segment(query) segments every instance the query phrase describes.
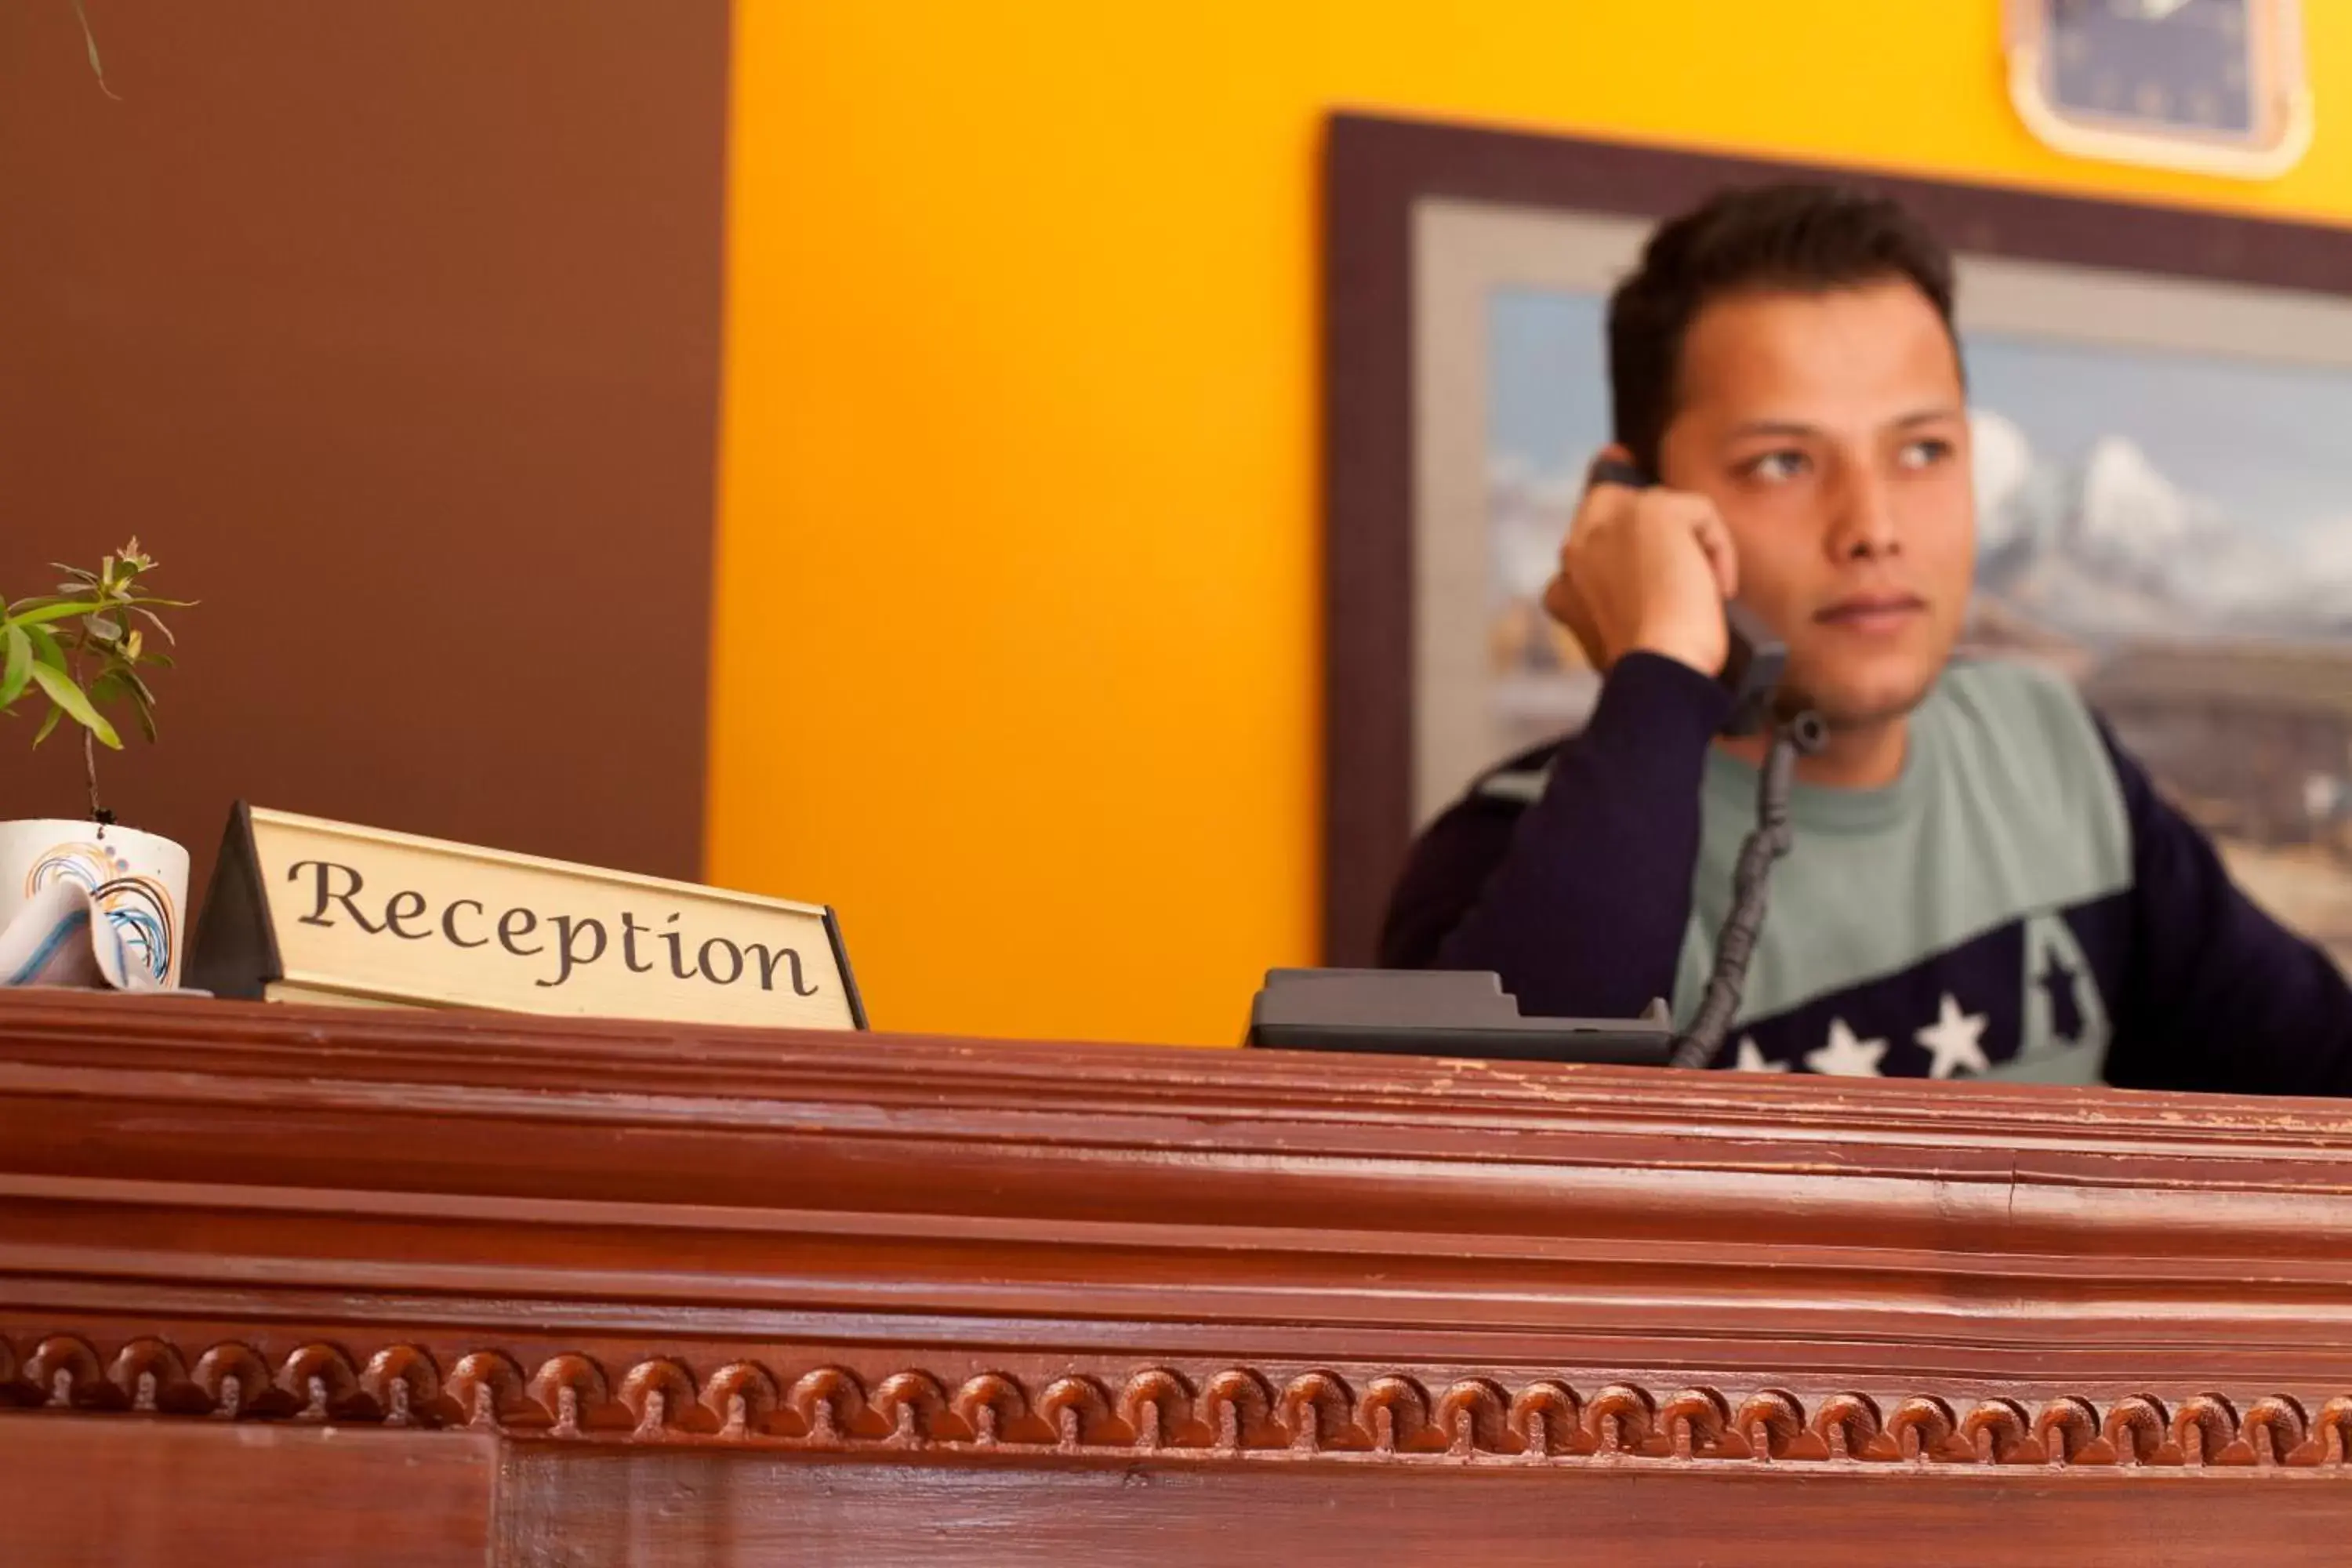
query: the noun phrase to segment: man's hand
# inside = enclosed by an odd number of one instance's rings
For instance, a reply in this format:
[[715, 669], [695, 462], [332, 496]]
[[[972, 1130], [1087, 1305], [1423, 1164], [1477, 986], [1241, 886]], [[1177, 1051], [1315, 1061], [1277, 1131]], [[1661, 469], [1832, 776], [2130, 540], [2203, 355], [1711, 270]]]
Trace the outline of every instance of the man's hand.
[[[1732, 541], [1712, 501], [1701, 496], [1654, 487], [1643, 490], [1601, 482], [1591, 487], [1582, 500], [1560, 555], [1560, 569], [1544, 595], [1547, 610], [1575, 636], [1596, 668], [1605, 670], [1630, 651], [1645, 650], [1666, 656], [1710, 676], [1720, 675], [1728, 655], [1725, 605], [1738, 591], [1738, 563]], [[1623, 447], [1611, 447], [1601, 456], [1631, 462]]]

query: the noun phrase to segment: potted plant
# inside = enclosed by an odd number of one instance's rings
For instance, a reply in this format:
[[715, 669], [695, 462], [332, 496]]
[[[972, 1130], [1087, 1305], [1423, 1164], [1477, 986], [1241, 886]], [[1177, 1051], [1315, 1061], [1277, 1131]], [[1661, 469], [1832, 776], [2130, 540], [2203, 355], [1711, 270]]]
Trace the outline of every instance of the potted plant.
[[121, 750], [123, 739], [106, 710], [127, 711], [151, 742], [155, 738], [154, 695], [142, 672], [171, 666], [172, 658], [148, 637], [151, 629], [168, 644], [173, 637], [157, 610], [186, 606], [186, 602], [155, 597], [143, 585], [157, 566], [133, 540], [91, 570], [58, 565], [66, 576], [55, 593], [0, 604], [0, 712], [14, 717], [20, 704], [44, 709], [31, 739], [37, 747], [68, 720], [79, 730], [89, 793], [89, 818], [0, 821], [0, 930], [26, 900], [56, 882], [80, 884], [122, 942], [126, 960], [143, 965], [146, 977], [162, 985], [176, 983], [182, 950], [188, 864], [187, 850], [169, 838], [119, 826], [102, 802], [98, 781], [97, 749]]

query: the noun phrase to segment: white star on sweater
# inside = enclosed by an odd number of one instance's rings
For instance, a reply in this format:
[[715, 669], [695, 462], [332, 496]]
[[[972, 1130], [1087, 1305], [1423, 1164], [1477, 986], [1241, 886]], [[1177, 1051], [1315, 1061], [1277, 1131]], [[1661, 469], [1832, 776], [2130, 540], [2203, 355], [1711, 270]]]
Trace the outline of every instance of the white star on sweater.
[[1751, 1036], [1743, 1036], [1738, 1042], [1735, 1070], [1745, 1072], [1784, 1073], [1790, 1070], [1789, 1062], [1766, 1058]]
[[1951, 1077], [1958, 1068], [1972, 1076], [1989, 1072], [1990, 1065], [1980, 1042], [1989, 1023], [1989, 1016], [1965, 1014], [1954, 995], [1946, 993], [1941, 999], [1939, 1016], [1935, 1025], [1917, 1031], [1914, 1038], [1934, 1055], [1930, 1076], [1938, 1079]]
[[1816, 1073], [1835, 1076], [1881, 1076], [1879, 1064], [1888, 1047], [1885, 1039], [1859, 1040], [1843, 1018], [1832, 1018], [1827, 1045], [1806, 1054], [1806, 1065]]

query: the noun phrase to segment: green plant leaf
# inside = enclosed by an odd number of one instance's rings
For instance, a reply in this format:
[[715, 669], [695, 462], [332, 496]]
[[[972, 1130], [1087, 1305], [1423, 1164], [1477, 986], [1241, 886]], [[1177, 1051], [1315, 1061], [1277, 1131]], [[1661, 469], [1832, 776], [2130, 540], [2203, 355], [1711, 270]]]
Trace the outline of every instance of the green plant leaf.
[[143, 654], [142, 662], [148, 665], [167, 668], [175, 668], [175, 659], [168, 654], [152, 653]]
[[0, 709], [5, 709], [20, 696], [29, 681], [33, 658], [32, 640], [21, 627], [9, 626], [5, 632], [5, 664], [0, 664]]
[[100, 613], [87, 616], [85, 626], [89, 634], [102, 644], [119, 641], [123, 634], [123, 626], [119, 616], [107, 613]]
[[67, 673], [68, 666], [62, 646], [46, 625], [19, 623], [33, 644], [35, 660], [50, 668], [61, 674]]
[[176, 637], [168, 626], [145, 605], [151, 603], [173, 603], [163, 601], [144, 601], [133, 606], [133, 611], [146, 619], [171, 643], [176, 645]]
[[63, 710], [53, 705], [48, 710], [34, 736], [32, 745], [37, 748], [54, 731], [63, 715]]
[[100, 601], [86, 599], [63, 599], [54, 601], [22, 614], [11, 613], [9, 619], [18, 626], [25, 626], [49, 623], [98, 613], [104, 607]]
[[91, 704], [85, 693], [67, 676], [44, 665], [37, 664], [33, 668], [33, 679], [58, 709], [90, 731], [100, 742], [114, 750], [121, 750], [121, 741], [110, 723]]

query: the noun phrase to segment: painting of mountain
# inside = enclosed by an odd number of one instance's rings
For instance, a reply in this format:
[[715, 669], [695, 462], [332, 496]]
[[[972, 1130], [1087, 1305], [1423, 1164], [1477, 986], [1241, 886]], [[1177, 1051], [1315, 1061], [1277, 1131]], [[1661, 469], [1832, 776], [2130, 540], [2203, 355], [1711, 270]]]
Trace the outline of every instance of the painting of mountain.
[[1978, 336], [1969, 342], [1983, 597], [2105, 647], [2137, 638], [2286, 638], [2322, 642], [2352, 637], [2352, 377], [2193, 356]]
[[[1966, 340], [1979, 516], [1979, 569], [1967, 652], [2035, 659], [2074, 679], [2169, 796], [2207, 829], [2250, 894], [2352, 967], [2352, 374], [2250, 359], [2080, 343], [2050, 337], [1970, 333]], [[1599, 684], [1576, 650], [1542, 616], [1539, 598], [1573, 513], [1584, 464], [1609, 437], [1600, 297], [1574, 291], [1513, 289], [1491, 296], [1488, 389], [1489, 690], [1498, 738], [1527, 744], [1581, 722]]]
[[2247, 890], [2352, 968], [2352, 378], [2313, 368], [1983, 335], [1968, 342], [1980, 553], [1970, 637], [1979, 649], [2041, 658], [2066, 670], [2178, 805], [2207, 828]]

